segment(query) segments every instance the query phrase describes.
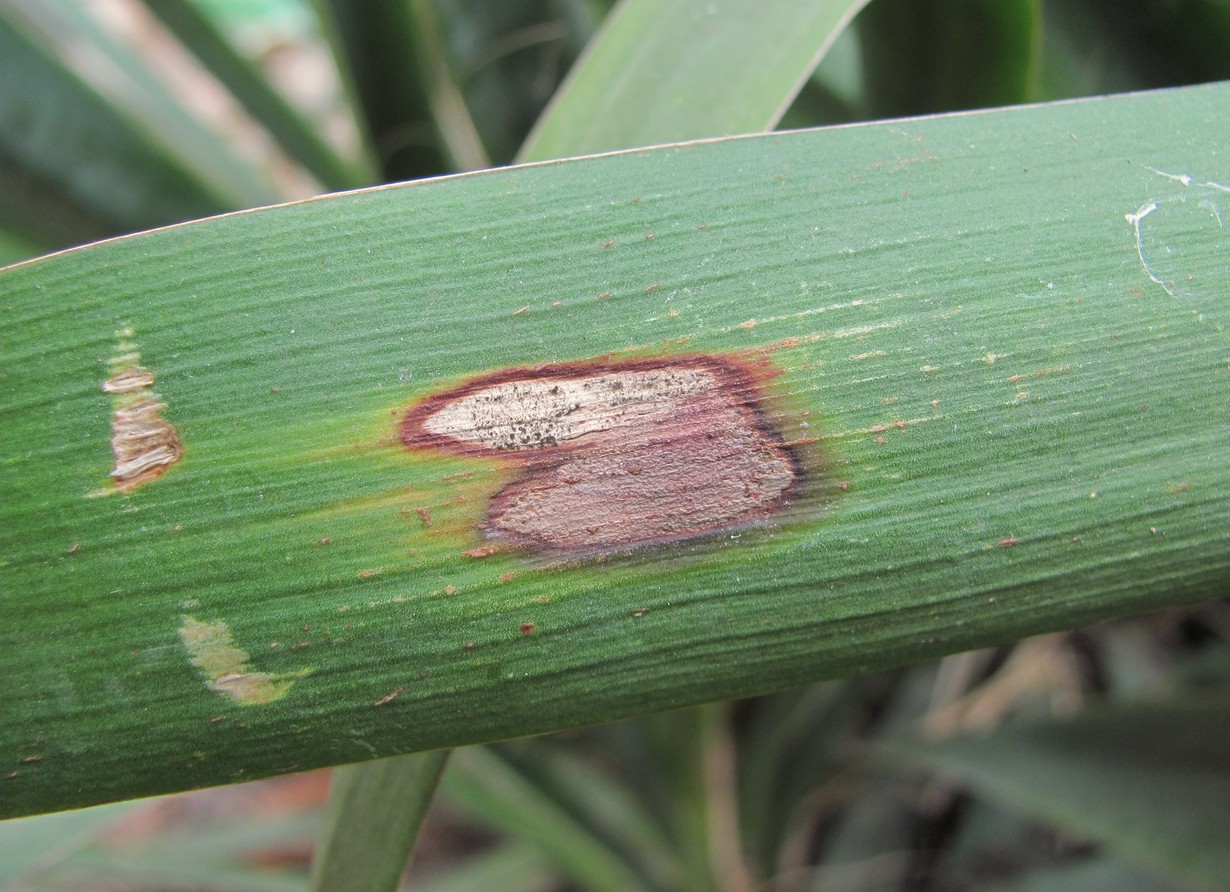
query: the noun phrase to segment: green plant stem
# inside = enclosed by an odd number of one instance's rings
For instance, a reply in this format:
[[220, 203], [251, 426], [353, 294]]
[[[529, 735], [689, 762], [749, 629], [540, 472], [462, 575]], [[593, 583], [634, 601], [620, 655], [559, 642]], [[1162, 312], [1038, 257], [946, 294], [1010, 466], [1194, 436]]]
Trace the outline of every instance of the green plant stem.
[[346, 892], [357, 889], [378, 892], [396, 889], [405, 870], [413, 844], [448, 758], [448, 751], [434, 751], [345, 766], [334, 770], [327, 809], [328, 821], [314, 856], [310, 888], [313, 892]]

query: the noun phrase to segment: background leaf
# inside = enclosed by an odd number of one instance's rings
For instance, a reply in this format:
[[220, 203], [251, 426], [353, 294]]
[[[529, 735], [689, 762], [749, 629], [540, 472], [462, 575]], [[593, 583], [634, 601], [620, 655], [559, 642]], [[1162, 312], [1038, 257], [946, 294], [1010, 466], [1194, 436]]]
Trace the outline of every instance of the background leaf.
[[934, 742], [886, 743], [872, 751], [889, 763], [921, 765], [969, 785], [1005, 805], [1042, 818], [1105, 843], [1117, 855], [1196, 888], [1220, 889], [1230, 871], [1230, 857], [1223, 843], [1230, 831], [1230, 756], [1222, 744], [1230, 730], [1230, 707], [1220, 701], [1130, 706], [1088, 713], [1067, 721], [1013, 726], [984, 737], [967, 736]]
[[824, 0], [802, 4], [785, 0], [728, 0], [718, 3], [695, 0], [624, 0], [610, 15], [530, 135], [518, 158], [525, 161], [772, 129], [821, 56], [867, 0]]

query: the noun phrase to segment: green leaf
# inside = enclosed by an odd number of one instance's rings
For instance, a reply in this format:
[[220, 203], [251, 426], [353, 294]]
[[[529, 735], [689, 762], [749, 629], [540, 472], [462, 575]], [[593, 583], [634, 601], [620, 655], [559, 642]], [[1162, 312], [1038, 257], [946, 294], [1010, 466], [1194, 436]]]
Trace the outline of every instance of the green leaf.
[[559, 888], [558, 877], [546, 864], [534, 846], [522, 843], [505, 843], [498, 848], [468, 855], [464, 862], [449, 869], [435, 872], [412, 886], [415, 892], [488, 892], [494, 888], [503, 892], [549, 892]]
[[623, 0], [607, 19], [532, 132], [519, 156], [524, 161], [772, 129], [828, 47], [867, 0], [818, 0], [804, 4], [789, 0], [729, 0], [720, 4], [701, 0]]
[[606, 840], [593, 833], [542, 789], [525, 778], [490, 748], [469, 748], [455, 752], [451, 770], [444, 778], [443, 791], [450, 800], [464, 809], [474, 818], [510, 837], [532, 843], [562, 872], [583, 889], [615, 892], [648, 888]]
[[857, 29], [863, 48], [870, 116], [883, 117], [1014, 104], [1034, 99], [1042, 28], [1041, 0], [999, 0], [990, 4], [981, 0], [943, 0], [922, 4], [906, 0], [878, 0], [858, 19]]
[[142, 0], [145, 4], [183, 43], [273, 137], [287, 154], [298, 161], [327, 189], [336, 190], [368, 185], [374, 180], [372, 174], [345, 160], [319, 136], [314, 126], [289, 104], [250, 61], [243, 57], [214, 26], [211, 20], [189, 0]]
[[31, 817], [0, 823], [0, 888], [5, 888], [24, 873], [47, 869], [62, 861], [90, 843], [100, 830], [132, 810], [136, 803], [119, 803], [99, 807]]
[[[1226, 233], [1230, 84], [877, 125], [744, 138], [480, 173], [230, 215], [67, 252], [0, 271], [0, 419], [0, 673], [11, 689], [0, 725], [0, 812], [12, 815], [565, 728], [793, 686], [1224, 593], [1230, 570], [1225, 534], [1230, 493]], [[476, 375], [559, 362], [700, 354], [742, 357], [779, 371], [764, 387], [763, 411], [808, 461], [805, 496], [775, 523], [599, 560], [482, 552], [487, 501], [518, 472], [506, 462], [402, 446], [398, 425], [410, 406]], [[175, 462], [163, 476], [115, 493], [114, 412], [135, 398], [162, 405], [152, 439]]]
[[333, 772], [328, 806], [329, 822], [315, 854], [310, 888], [315, 892], [361, 889], [376, 892], [398, 889], [410, 851], [448, 757], [448, 751], [437, 751], [341, 767]]
[[[157, 38], [136, 46], [137, 35], [121, 36], [98, 20], [106, 17], [106, 8], [92, 8], [75, 0], [10, 0], [12, 21], [29, 23], [31, 34], [43, 35], [42, 44], [58, 51], [58, 57], [92, 89], [98, 89], [103, 99], [131, 121], [146, 138], [156, 142], [226, 199], [227, 207], [248, 207], [273, 203], [285, 197], [251, 159], [240, 156], [228, 138], [200, 120], [176, 79], [157, 66], [166, 60], [156, 51], [162, 44]], [[52, 181], [49, 191], [56, 191]]]
[[1009, 727], [983, 737], [960, 737], [931, 743], [918, 741], [887, 743], [877, 747], [879, 758], [894, 764], [920, 765], [963, 783], [1001, 803], [1103, 843], [1121, 857], [1196, 888], [1221, 889], [1230, 873], [1230, 853], [1224, 844], [1230, 827], [1230, 755], [1224, 744], [1230, 732], [1230, 702], [1181, 702], [1128, 706], [1084, 713], [1075, 719]]
[[403, 180], [451, 171], [486, 166], [486, 155], [449, 66], [438, 21], [431, 0], [409, 0], [394, 3], [356, 4], [343, 0], [314, 0], [326, 33], [330, 37], [341, 68], [366, 125], [366, 133], [386, 181]]
[[[33, 227], [36, 240], [51, 242], [57, 247], [106, 235], [129, 232], [229, 210], [233, 205], [79, 80], [4, 17], [0, 16], [0, 151], [0, 187], [6, 196], [22, 196], [31, 214], [9, 207], [0, 217], [10, 225], [42, 217], [44, 222]], [[52, 206], [51, 214], [43, 215], [40, 205], [44, 200]]]

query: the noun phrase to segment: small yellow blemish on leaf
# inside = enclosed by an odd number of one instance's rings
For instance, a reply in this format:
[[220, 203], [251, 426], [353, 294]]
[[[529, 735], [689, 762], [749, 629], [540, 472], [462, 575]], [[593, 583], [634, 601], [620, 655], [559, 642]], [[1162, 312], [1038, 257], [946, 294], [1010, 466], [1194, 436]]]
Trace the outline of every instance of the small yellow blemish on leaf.
[[737, 326], [739, 329], [746, 330], [750, 330], [756, 327], [757, 322], [755, 318], [751, 318], [741, 323]]
[[249, 654], [233, 644], [229, 628], [225, 622], [203, 622], [185, 614], [179, 630], [179, 636], [189, 656], [190, 661], [204, 677], [209, 690], [226, 695], [239, 705], [264, 705], [280, 699], [285, 696], [298, 678], [311, 673], [309, 669], [287, 674], [276, 674], [252, 671]]

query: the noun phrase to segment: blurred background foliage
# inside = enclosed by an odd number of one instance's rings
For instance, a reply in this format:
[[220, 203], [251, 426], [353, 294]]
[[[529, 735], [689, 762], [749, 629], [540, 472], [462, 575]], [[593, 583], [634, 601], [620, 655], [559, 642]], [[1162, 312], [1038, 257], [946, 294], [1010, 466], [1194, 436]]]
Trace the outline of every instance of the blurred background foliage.
[[[887, 673], [615, 725], [454, 753], [406, 882], [424, 890], [1052, 890], [1228, 889], [1230, 822], [1230, 607], [1215, 603], [1041, 638]], [[511, 163], [555, 92], [614, 4], [597, 0], [0, 0], [0, 263], [182, 220], [332, 191]], [[1230, 1], [1212, 0], [874, 0], [840, 35], [782, 117], [782, 127], [805, 127], [1206, 82], [1230, 77]], [[0, 824], [0, 889], [302, 889], [320, 825], [328, 774], [314, 774]]]

